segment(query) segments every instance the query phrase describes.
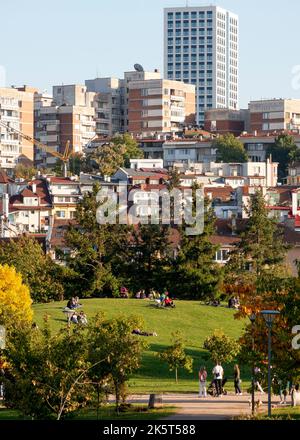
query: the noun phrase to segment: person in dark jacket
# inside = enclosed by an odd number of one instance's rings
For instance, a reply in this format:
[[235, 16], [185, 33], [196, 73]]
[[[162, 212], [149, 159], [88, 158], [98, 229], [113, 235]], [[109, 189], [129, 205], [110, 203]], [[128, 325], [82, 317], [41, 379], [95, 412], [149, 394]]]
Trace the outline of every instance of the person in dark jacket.
[[240, 371], [239, 366], [236, 364], [234, 367], [234, 383], [235, 391], [236, 395], [242, 395], [242, 393], [240, 385], [241, 384]]

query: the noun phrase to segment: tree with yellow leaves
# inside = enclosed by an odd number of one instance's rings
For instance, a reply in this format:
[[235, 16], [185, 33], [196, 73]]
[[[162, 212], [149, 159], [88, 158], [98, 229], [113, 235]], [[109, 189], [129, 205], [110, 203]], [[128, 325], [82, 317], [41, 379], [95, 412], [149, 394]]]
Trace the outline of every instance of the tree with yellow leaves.
[[22, 281], [22, 276], [16, 272], [15, 268], [7, 265], [0, 265], [0, 325], [4, 325], [7, 327], [14, 323], [23, 324], [31, 322], [33, 314], [31, 307], [32, 301], [30, 295], [29, 289]]

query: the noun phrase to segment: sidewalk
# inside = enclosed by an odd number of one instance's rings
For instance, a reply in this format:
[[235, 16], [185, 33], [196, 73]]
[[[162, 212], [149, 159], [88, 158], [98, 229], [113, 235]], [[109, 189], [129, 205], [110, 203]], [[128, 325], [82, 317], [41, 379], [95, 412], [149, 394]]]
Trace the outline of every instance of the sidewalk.
[[[247, 394], [240, 396], [238, 396], [231, 394], [217, 398], [209, 396], [206, 398], [200, 398], [195, 394], [163, 394], [163, 405], [175, 406], [178, 408], [175, 415], [169, 417], [164, 420], [228, 420], [238, 416], [246, 416], [251, 414], [251, 395]], [[255, 401], [261, 400], [263, 404], [259, 407], [259, 412], [267, 411], [267, 395], [265, 394], [256, 393], [255, 397]], [[128, 401], [135, 403], [148, 403], [149, 395], [142, 396], [132, 396]], [[273, 395], [272, 403], [279, 404], [279, 397]]]

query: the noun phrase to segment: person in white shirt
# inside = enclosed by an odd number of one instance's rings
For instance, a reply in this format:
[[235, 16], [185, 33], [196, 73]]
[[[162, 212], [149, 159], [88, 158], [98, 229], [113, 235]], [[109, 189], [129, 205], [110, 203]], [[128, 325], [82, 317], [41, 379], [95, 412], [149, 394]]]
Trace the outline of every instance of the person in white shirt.
[[212, 371], [216, 388], [217, 396], [221, 396], [222, 394], [222, 383], [223, 379], [224, 371], [222, 367], [218, 361]]

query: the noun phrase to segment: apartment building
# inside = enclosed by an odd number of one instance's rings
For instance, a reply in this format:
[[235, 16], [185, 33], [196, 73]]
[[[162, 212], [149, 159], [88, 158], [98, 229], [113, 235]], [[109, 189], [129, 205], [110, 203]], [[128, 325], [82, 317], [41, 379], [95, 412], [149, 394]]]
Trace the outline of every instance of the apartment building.
[[121, 80], [114, 78], [97, 78], [93, 80], [86, 80], [85, 83], [88, 91], [95, 93], [95, 105], [96, 133], [100, 136], [112, 136], [116, 133], [120, 133], [124, 131], [124, 121], [123, 112], [121, 104]]
[[159, 79], [147, 80], [130, 81], [129, 86], [128, 119], [129, 120], [128, 131], [136, 135], [142, 134], [145, 137], [150, 136], [156, 133], [175, 133], [181, 131], [185, 125], [193, 124], [195, 120], [195, 86], [178, 81], [174, 81]]
[[205, 112], [205, 116], [204, 129], [210, 132], [215, 133], [221, 134], [231, 133], [237, 136], [241, 136], [242, 132], [250, 130], [249, 117], [249, 113], [248, 109], [235, 110], [225, 109], [212, 109]]
[[[63, 153], [67, 142], [70, 141], [70, 148], [75, 153], [82, 153], [84, 149], [95, 136], [96, 132], [95, 112], [94, 103], [95, 93], [88, 92], [86, 87], [81, 85], [53, 86], [53, 99], [47, 95], [36, 94], [35, 99], [35, 137], [41, 142], [51, 148], [55, 152]], [[54, 166], [57, 160], [54, 156], [40, 149], [36, 149], [35, 154], [35, 163], [40, 166], [50, 167]]]
[[238, 109], [238, 90], [239, 68], [238, 58], [239, 50], [239, 39], [238, 35], [239, 27], [238, 15], [216, 6], [202, 6], [200, 7], [187, 7], [165, 8], [164, 13], [164, 69], [165, 77], [171, 80], [177, 80], [196, 85], [196, 123], [203, 126], [205, 110], [212, 108], [219, 108]]
[[270, 132], [288, 130], [300, 130], [300, 99], [272, 99], [270, 100], [264, 100], [252, 101], [249, 103], [250, 121], [250, 132]]
[[[0, 120], [11, 127], [21, 131], [27, 135], [33, 137], [34, 115], [33, 111], [34, 95], [36, 90], [27, 86], [17, 88], [0, 88]], [[0, 126], [0, 167], [4, 169], [8, 172], [11, 172], [19, 161], [26, 160], [34, 161], [34, 148], [32, 143], [12, 133], [8, 132], [5, 128]]]
[[129, 84], [133, 81], [144, 81], [152, 79], [160, 79], [161, 76], [157, 69], [152, 72], [148, 72], [143, 70], [142, 66], [136, 65], [134, 71], [125, 72], [123, 80], [112, 77], [91, 79], [84, 81], [88, 91], [96, 93], [95, 99], [96, 125], [96, 131], [99, 136], [112, 136], [117, 133], [123, 133], [128, 131], [129, 123], [129, 107]]

